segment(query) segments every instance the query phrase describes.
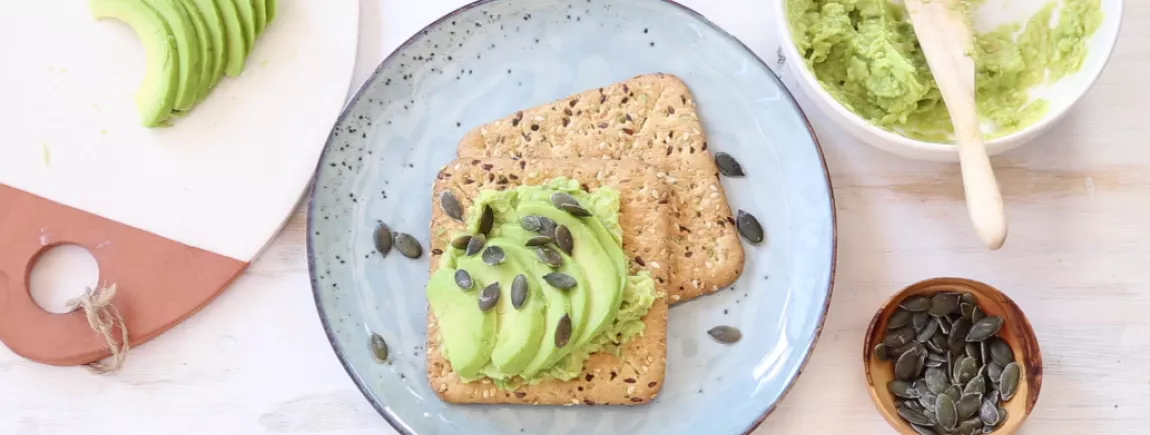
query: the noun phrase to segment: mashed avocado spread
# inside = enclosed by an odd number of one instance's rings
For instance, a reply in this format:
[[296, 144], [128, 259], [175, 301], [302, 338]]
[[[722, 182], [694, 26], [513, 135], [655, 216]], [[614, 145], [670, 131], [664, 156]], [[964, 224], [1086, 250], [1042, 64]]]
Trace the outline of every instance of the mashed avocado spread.
[[[591, 353], [603, 352], [618, 353], [621, 344], [645, 331], [642, 319], [656, 299], [654, 282], [645, 271], [629, 276], [619, 223], [620, 192], [605, 186], [589, 193], [581, 190], [578, 181], [559, 177], [538, 185], [480, 192], [467, 213], [466, 232], [452, 235], [453, 241], [458, 236], [479, 234], [485, 207], [491, 209], [492, 223], [483, 248], [469, 256], [466, 249], [448, 246], [427, 286], [429, 302], [438, 324], [440, 349], [458, 375], [467, 382], [488, 378], [503, 389], [550, 379], [569, 380], [579, 375]], [[557, 192], [567, 193], [592, 215], [583, 217], [555, 206], [550, 198]], [[484, 289], [495, 284], [500, 296], [491, 309], [482, 310], [480, 300]], [[558, 226], [568, 229], [572, 243], [568, 253], [558, 243]], [[512, 288], [515, 281], [526, 282], [526, 298], [515, 304]], [[549, 250], [562, 259], [557, 268], [543, 260], [538, 249]], [[548, 279], [548, 274], [559, 273], [574, 280], [573, 288]], [[463, 269], [472, 279], [471, 286], [464, 289], [455, 275]], [[503, 252], [491, 254], [502, 261], [486, 261], [487, 250], [495, 247]], [[539, 244], [539, 236], [553, 236], [540, 246], [528, 246]]]
[[[873, 124], [911, 138], [936, 142], [948, 142], [953, 129], [946, 108], [902, 6], [886, 0], [787, 0], [789, 22], [798, 50], [823, 87], [839, 102]], [[1051, 23], [1057, 0], [1048, 3], [1023, 26], [1017, 24], [1005, 25], [988, 33], [976, 34], [973, 54], [976, 70], [976, 98], [980, 116], [993, 127], [987, 138], [1002, 136], [1019, 130], [1043, 117], [1049, 109], [1048, 101], [1030, 98], [1030, 90], [1035, 86], [1052, 83], [1079, 70], [1086, 56], [1088, 39], [1103, 21], [1099, 0], [1064, 0], [1056, 26]]]

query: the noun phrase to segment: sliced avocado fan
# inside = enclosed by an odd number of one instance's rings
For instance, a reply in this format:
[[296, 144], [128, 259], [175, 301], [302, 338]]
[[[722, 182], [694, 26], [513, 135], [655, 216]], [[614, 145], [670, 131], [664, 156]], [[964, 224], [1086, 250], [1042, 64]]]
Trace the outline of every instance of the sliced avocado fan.
[[179, 63], [177, 56], [177, 47], [171, 31], [158, 12], [140, 0], [91, 0], [90, 8], [97, 19], [117, 19], [132, 27], [146, 50], [146, 72], [136, 94], [135, 99], [142, 123], [149, 128], [161, 125], [169, 118], [176, 100]]
[[145, 48], [147, 59], [147, 70], [135, 96], [136, 103], [143, 125], [150, 128], [169, 125], [168, 121], [190, 111], [209, 96], [224, 76], [236, 77], [241, 74], [257, 39], [278, 14], [278, 2], [274, 0], [89, 0], [93, 15], [98, 19], [117, 19], [131, 26]]

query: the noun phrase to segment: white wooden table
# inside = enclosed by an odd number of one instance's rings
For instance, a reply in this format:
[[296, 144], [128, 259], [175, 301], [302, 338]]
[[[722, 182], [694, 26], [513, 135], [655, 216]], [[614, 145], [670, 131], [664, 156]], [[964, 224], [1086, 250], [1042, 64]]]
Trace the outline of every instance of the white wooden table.
[[[866, 395], [860, 358], [863, 333], [874, 309], [894, 291], [922, 278], [949, 275], [984, 280], [1008, 292], [1028, 314], [1039, 336], [1045, 359], [1045, 379], [1037, 408], [1022, 430], [1023, 434], [1143, 434], [1150, 425], [1150, 89], [1145, 81], [1150, 65], [1150, 1], [1128, 1], [1122, 38], [1105, 74], [1068, 119], [1036, 142], [994, 160], [1012, 225], [1006, 246], [996, 253], [983, 249], [967, 223], [957, 166], [904, 160], [855, 142], [810, 109], [831, 168], [839, 217], [839, 264], [831, 311], [815, 353], [797, 386], [757, 433], [788, 434], [892, 433]], [[26, 362], [0, 346], [0, 434], [389, 434], [394, 432], [358, 392], [337, 361], [324, 336], [311, 297], [304, 248], [304, 216], [301, 210], [256, 264], [230, 290], [196, 316], [131, 353], [124, 371], [101, 378], [81, 368], [52, 367]], [[385, 55], [422, 27], [465, 0], [362, 0], [361, 37], [355, 84], [363, 81]], [[739, 37], [769, 62], [777, 59], [770, 0], [684, 1]]]

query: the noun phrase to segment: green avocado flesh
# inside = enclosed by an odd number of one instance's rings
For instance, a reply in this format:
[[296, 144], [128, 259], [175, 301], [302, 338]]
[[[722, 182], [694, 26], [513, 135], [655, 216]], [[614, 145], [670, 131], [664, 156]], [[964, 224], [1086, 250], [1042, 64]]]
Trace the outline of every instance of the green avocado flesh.
[[253, 2], [257, 0], [233, 0], [238, 11], [246, 44], [246, 51], [250, 54], [257, 38], [254, 7]]
[[[887, 0], [786, 0], [790, 26], [798, 51], [823, 88], [845, 107], [874, 125], [910, 138], [941, 143], [951, 142], [953, 130], [948, 112], [903, 7]], [[1004, 25], [991, 32], [976, 34], [972, 54], [976, 70], [976, 101], [987, 139], [1001, 137], [1018, 131], [1042, 119], [1049, 112], [1049, 101], [1032, 97], [1031, 93], [1078, 71], [1086, 58], [1088, 41], [1103, 21], [1100, 0], [1063, 0], [1056, 24], [1052, 18], [1058, 1], [1050, 1], [1023, 26], [1017, 23]], [[963, 12], [969, 14], [975, 0], [962, 2]]]
[[92, 0], [90, 6], [93, 13], [98, 19], [108, 18], [120, 20], [132, 27], [144, 46], [146, 53], [146, 72], [135, 99], [142, 123], [149, 127], [160, 125], [169, 117], [174, 106], [177, 90], [178, 62], [175, 42], [166, 23], [155, 10], [137, 0]]
[[[142, 124], [147, 127], [168, 126], [170, 120], [190, 111], [208, 97], [224, 75], [235, 77], [241, 73], [255, 40], [257, 22], [261, 31], [273, 20], [277, 7], [276, 2], [268, 0], [89, 0], [93, 15], [98, 19], [108, 18], [117, 19], [131, 26], [145, 48], [147, 56], [147, 69], [135, 97]], [[258, 7], [259, 17], [253, 15]]]
[[[431, 309], [438, 323], [440, 349], [456, 373], [467, 383], [486, 378], [503, 388], [513, 389], [524, 383], [534, 383], [550, 379], [568, 380], [578, 376], [591, 353], [618, 352], [619, 346], [645, 330], [642, 319], [655, 300], [655, 284], [646, 272], [629, 276], [619, 223], [619, 192], [605, 186], [591, 193], [582, 191], [576, 180], [557, 178], [538, 185], [479, 192], [468, 212], [467, 234], [477, 233], [483, 207], [490, 206], [495, 219], [484, 250], [496, 245], [504, 250], [505, 260], [495, 266], [483, 262], [483, 252], [469, 257], [464, 251], [449, 246], [428, 283], [427, 292]], [[552, 243], [546, 245], [560, 254], [564, 262], [557, 270], [539, 260], [534, 247], [527, 247], [525, 241], [540, 234], [523, 228], [520, 220], [527, 216], [544, 216], [571, 230], [573, 250], [569, 256]], [[562, 191], [570, 194], [594, 216], [576, 217], [551, 205], [551, 193]], [[501, 295], [494, 308], [484, 313], [477, 302], [483, 288], [498, 281]], [[512, 281], [521, 273], [526, 279], [529, 293], [522, 307], [514, 308], [511, 293]], [[576, 285], [568, 290], [551, 286], [544, 276], [555, 271], [575, 278]], [[562, 318], [571, 320], [571, 333], [563, 347], [555, 340]], [[473, 287], [465, 290], [456, 285], [454, 274], [460, 268], [472, 275]]]
[[219, 7], [226, 32], [227, 50], [226, 49], [227, 62], [225, 73], [230, 77], [239, 76], [243, 71], [248, 53], [248, 41], [244, 29], [243, 19], [240, 15], [237, 3], [246, 0], [214, 0]]

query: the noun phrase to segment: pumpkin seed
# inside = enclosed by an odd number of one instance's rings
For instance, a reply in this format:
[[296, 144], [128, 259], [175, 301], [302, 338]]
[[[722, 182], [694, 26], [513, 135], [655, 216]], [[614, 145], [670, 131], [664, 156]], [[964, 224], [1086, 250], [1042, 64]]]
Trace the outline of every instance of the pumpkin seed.
[[561, 348], [567, 345], [571, 337], [572, 331], [572, 323], [569, 315], [564, 314], [559, 321], [556, 330], [554, 340], [555, 345], [557, 348]]
[[562, 210], [574, 216], [581, 217], [587, 217], [592, 216], [592, 213], [584, 208], [578, 205], [565, 204], [565, 205], [558, 207]]
[[763, 230], [757, 219], [753, 215], [742, 210], [737, 211], [736, 226], [739, 233], [744, 239], [753, 244], [758, 244], [762, 242], [764, 238]]
[[[937, 427], [937, 418], [935, 412], [933, 411], [934, 405], [931, 405], [929, 408], [924, 410], [923, 413], [927, 418], [934, 422], [936, 422], [935, 423]], [[935, 401], [937, 402], [937, 396]]]
[[986, 376], [993, 386], [997, 386], [1001, 378], [1003, 371], [1003, 366], [994, 361], [992, 361], [987, 364], [986, 369]]
[[948, 344], [950, 352], [961, 353], [965, 351], [965, 338], [972, 327], [970, 323], [967, 319], [963, 318], [954, 322], [951, 332], [948, 336]]
[[388, 346], [383, 338], [377, 334], [373, 333], [370, 338], [370, 348], [373, 355], [379, 363], [387, 362], [389, 354]]
[[553, 238], [546, 236], [536, 236], [527, 240], [525, 244], [526, 246], [533, 247], [542, 246], [552, 242]]
[[1003, 318], [996, 316], [988, 316], [974, 323], [966, 337], [966, 342], [977, 342], [982, 341], [998, 333], [1003, 324]]
[[982, 309], [976, 305], [973, 310], [970, 318], [973, 323], [976, 323], [986, 317], [986, 313]]
[[528, 215], [520, 219], [520, 223], [521, 227], [529, 231], [535, 232], [539, 232], [541, 228], [541, 217], [534, 215]]
[[961, 303], [961, 313], [963, 317], [969, 320], [971, 319], [973, 312], [976, 307], [976, 305], [969, 303]]
[[936, 335], [931, 338], [931, 340], [926, 343], [927, 347], [933, 351], [940, 354], [945, 352], [949, 347], [946, 336], [940, 333], [936, 333]]
[[[985, 394], [986, 390], [985, 385], [985, 376], [976, 376], [968, 382], [965, 386], [963, 390], [963, 395], [975, 393], [982, 395]], [[985, 369], [984, 366], [980, 371]]]
[[706, 332], [716, 341], [725, 344], [731, 344], [739, 341], [742, 337], [741, 331], [737, 328], [725, 325], [721, 325], [712, 328]]
[[389, 226], [384, 223], [380, 222], [374, 231], [373, 236], [376, 249], [385, 258], [392, 248], [393, 236]]
[[993, 337], [988, 339], [990, 354], [992, 360], [1002, 366], [1009, 364], [1014, 361], [1014, 356], [1012, 348], [1003, 340], [997, 337]]
[[948, 431], [952, 430], [956, 427], [958, 420], [958, 416], [954, 400], [949, 395], [939, 395], [936, 402], [934, 410], [937, 420], [938, 426]]
[[485, 204], [483, 207], [481, 216], [479, 221], [478, 230], [479, 234], [488, 235], [490, 232], [494, 223], [494, 218], [493, 211], [490, 205]]
[[717, 152], [714, 157], [716, 165], [722, 175], [736, 178], [746, 176], [741, 166], [737, 160], [730, 155], [724, 152]]
[[910, 342], [897, 348], [894, 348], [892, 352], [892, 356], [900, 356], [907, 352], [913, 351], [923, 353], [923, 354], [928, 353], [923, 345], [915, 341]]
[[928, 427], [912, 424], [910, 424], [911, 428], [919, 435], [939, 435], [935, 431]]
[[916, 295], [903, 300], [899, 306], [908, 311], [915, 312], [923, 312], [928, 310], [931, 304], [930, 298], [923, 295]]
[[554, 240], [559, 248], [569, 255], [571, 255], [573, 248], [573, 241], [571, 232], [567, 227], [563, 225], [556, 226]]
[[1000, 421], [1001, 416], [998, 411], [997, 401], [989, 400], [992, 398], [984, 398], [979, 409], [979, 419], [986, 425], [992, 427], [996, 426]]
[[418, 241], [412, 236], [405, 233], [396, 232], [394, 235], [394, 246], [403, 256], [410, 258], [419, 258], [422, 254], [422, 247]]
[[441, 193], [439, 200], [440, 205], [445, 214], [453, 219], [460, 221], [463, 221], [463, 206], [455, 195], [450, 191], [445, 191]]
[[899, 380], [890, 380], [887, 385], [889, 391], [897, 397], [908, 399], [913, 399], [918, 397], [911, 383]]
[[558, 268], [562, 266], [563, 258], [559, 253], [547, 246], [540, 246], [536, 248], [536, 257], [542, 262], [553, 268]]
[[905, 326], [910, 320], [911, 313], [902, 309], [898, 309], [892, 314], [888, 320], [887, 329], [896, 329]]
[[[921, 406], [923, 406], [925, 410], [933, 409], [936, 403], [938, 395], [932, 394], [928, 392], [928, 393], [919, 396], [918, 400]], [[928, 412], [924, 410], [923, 412]]]
[[466, 256], [473, 256], [479, 253], [485, 245], [486, 241], [486, 237], [482, 234], [475, 234], [470, 239], [466, 248], [465, 253]]
[[917, 342], [923, 343], [927, 342], [930, 338], [934, 336], [937, 331], [938, 327], [937, 323], [929, 320], [922, 330], [917, 334], [916, 339]]
[[965, 354], [969, 357], [973, 358], [977, 363], [978, 365], [982, 365], [983, 363], [981, 348], [978, 343], [967, 343], [965, 346]]
[[555, 192], [550, 196], [550, 200], [555, 207], [560, 208], [564, 205], [579, 205], [578, 200], [568, 193], [564, 192]]
[[962, 392], [960, 387], [956, 385], [950, 385], [942, 394], [950, 397], [952, 401], [956, 401], [960, 399], [962, 395]]
[[538, 232], [541, 236], [542, 235], [554, 238], [557, 225], [552, 219], [546, 217], [540, 216], [539, 219], [540, 226]]
[[932, 353], [927, 356], [927, 360], [930, 361], [939, 362], [945, 364], [946, 362], [946, 358], [941, 353]]
[[873, 353], [876, 358], [882, 361], [887, 361], [892, 359], [891, 349], [883, 343], [878, 343], [880, 344], [876, 345]]
[[942, 368], [945, 364], [945, 362], [941, 362], [927, 359], [924, 363], [924, 367], [929, 368]]
[[912, 381], [918, 374], [920, 367], [919, 356], [918, 352], [906, 352], [899, 356], [895, 364], [894, 372], [897, 379], [905, 381]]
[[516, 309], [520, 309], [525, 303], [528, 296], [528, 285], [526, 275], [520, 274], [513, 279], [511, 290], [512, 306]]
[[468, 234], [464, 234], [453, 239], [450, 243], [453, 248], [465, 250], [467, 248], [472, 236]]
[[912, 387], [918, 398], [926, 395], [932, 395], [932, 394], [926, 384], [924, 379], [920, 379], [913, 382]]
[[500, 297], [500, 286], [498, 282], [494, 282], [482, 289], [478, 298], [478, 302], [480, 310], [485, 312], [494, 308]]
[[964, 435], [972, 435], [980, 432], [983, 427], [982, 421], [976, 417], [963, 420], [959, 423], [955, 431], [959, 434]]
[[912, 326], [916, 332], [921, 331], [930, 321], [930, 316], [925, 312], [919, 312], [912, 315]]
[[950, 330], [952, 326], [952, 323], [947, 317], [944, 316], [940, 317], [934, 317], [935, 322], [939, 324], [939, 330], [944, 334], [949, 334]]
[[465, 290], [469, 290], [473, 288], [474, 282], [469, 272], [463, 269], [457, 269], [454, 275], [454, 279], [456, 283], [461, 289]]
[[998, 406], [998, 410], [999, 418], [998, 424], [995, 425], [996, 427], [999, 426], [1009, 418], [1009, 413], [1006, 409], [1001, 406]]
[[487, 264], [492, 266], [496, 266], [504, 262], [506, 258], [506, 255], [504, 251], [501, 247], [492, 245], [486, 248], [482, 254], [482, 261]]
[[552, 272], [544, 275], [544, 280], [553, 287], [563, 290], [567, 290], [575, 287], [578, 283], [573, 277], [559, 272]]
[[945, 316], [953, 312], [958, 308], [960, 296], [958, 294], [950, 293], [940, 293], [934, 295], [931, 299], [931, 304], [927, 312], [932, 316], [940, 317]]
[[556, 192], [551, 195], [551, 200], [554, 206], [572, 215], [579, 217], [587, 217], [592, 215], [589, 211], [582, 207], [574, 197], [564, 192]]
[[889, 346], [897, 348], [902, 346], [912, 341], [915, 337], [915, 333], [913, 329], [908, 326], [888, 332], [883, 342]]
[[961, 293], [960, 299], [962, 303], [974, 304], [978, 303], [976, 297], [973, 293], [967, 292]]
[[926, 369], [925, 376], [925, 382], [930, 392], [934, 394], [942, 394], [950, 384], [944, 370], [934, 368]]
[[962, 397], [955, 405], [959, 420], [966, 420], [977, 414], [982, 402], [982, 395], [977, 393], [973, 393], [969, 394], [964, 394]]
[[973, 358], [968, 356], [964, 356], [961, 361], [955, 364], [953, 383], [960, 385], [964, 385], [976, 376], [978, 372], [978, 366], [977, 361]]
[[924, 426], [933, 426], [934, 422], [923, 413], [906, 406], [903, 406], [898, 408], [898, 414], [904, 419], [913, 424]]
[[899, 400], [896, 406], [902, 406], [904, 405], [908, 407], [917, 411], [922, 412], [925, 410], [920, 403], [916, 400]]
[[998, 386], [1001, 396], [1002, 401], [1006, 402], [1011, 400], [1017, 391], [1021, 373], [1019, 365], [1012, 361], [1003, 368], [1000, 380]]

